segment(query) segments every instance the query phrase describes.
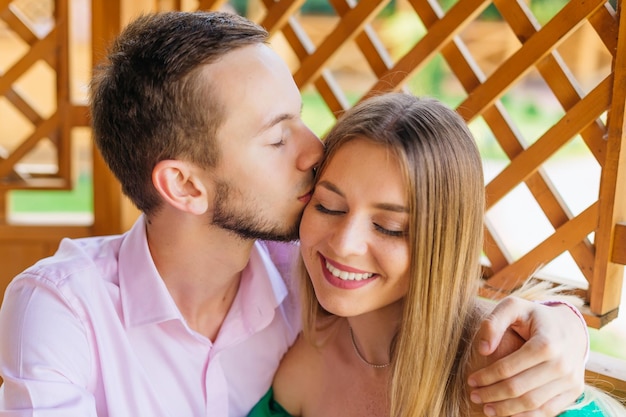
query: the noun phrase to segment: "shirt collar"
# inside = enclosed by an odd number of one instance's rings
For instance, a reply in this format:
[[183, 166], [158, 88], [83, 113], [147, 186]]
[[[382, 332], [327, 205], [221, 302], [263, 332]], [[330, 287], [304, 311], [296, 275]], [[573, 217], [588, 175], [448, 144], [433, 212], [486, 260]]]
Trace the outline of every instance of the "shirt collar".
[[[147, 242], [145, 218], [142, 214], [122, 241], [119, 257], [119, 276], [122, 307], [126, 326], [130, 327], [176, 319], [185, 321], [159, 274], [151, 256]], [[250, 334], [268, 325], [273, 319], [275, 310], [283, 301], [287, 295], [288, 291], [283, 279], [273, 263], [264, 243], [255, 242], [251, 252], [250, 261], [242, 273], [241, 284], [227, 320], [239, 322], [245, 332]]]
[[147, 242], [145, 218], [142, 214], [127, 234], [120, 248], [119, 263], [119, 272], [121, 299], [125, 323], [127, 327], [137, 326], [174, 319], [182, 319], [182, 316], [160, 276], [151, 256]]
[[257, 326], [266, 326], [272, 318], [274, 310], [281, 304], [287, 295], [288, 291], [283, 278], [272, 261], [266, 246], [260, 242], [255, 242], [248, 265], [243, 272], [240, 288], [243, 316], [244, 321], [253, 328]]

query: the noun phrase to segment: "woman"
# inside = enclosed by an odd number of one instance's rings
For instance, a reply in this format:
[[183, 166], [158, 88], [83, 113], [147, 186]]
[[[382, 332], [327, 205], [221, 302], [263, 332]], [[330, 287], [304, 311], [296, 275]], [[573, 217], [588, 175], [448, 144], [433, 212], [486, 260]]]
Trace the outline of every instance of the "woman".
[[[303, 294], [304, 338], [299, 339], [283, 360], [274, 382], [274, 401], [269, 396], [253, 411], [252, 416], [269, 415], [268, 406], [282, 415], [322, 417], [341, 416], [454, 416], [483, 415], [481, 409], [470, 402], [466, 386], [468, 370], [480, 364], [481, 356], [471, 352], [471, 341], [484, 309], [476, 297], [480, 273], [479, 260], [483, 238], [484, 186], [480, 156], [467, 126], [455, 112], [433, 99], [420, 99], [406, 94], [395, 93], [373, 98], [348, 111], [326, 138], [326, 156], [318, 171], [318, 180], [312, 198], [303, 215], [300, 232], [303, 263]], [[510, 337], [511, 349], [519, 342]], [[585, 407], [596, 409], [593, 402]]]

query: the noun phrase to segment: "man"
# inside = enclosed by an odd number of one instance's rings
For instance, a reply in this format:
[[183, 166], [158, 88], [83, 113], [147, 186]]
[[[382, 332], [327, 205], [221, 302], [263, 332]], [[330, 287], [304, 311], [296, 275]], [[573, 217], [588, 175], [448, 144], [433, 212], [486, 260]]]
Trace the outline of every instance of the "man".
[[[296, 301], [288, 289], [291, 264], [298, 257], [296, 245], [263, 242], [296, 240], [299, 218], [311, 192], [314, 169], [322, 153], [321, 141], [301, 122], [301, 97], [285, 63], [265, 43], [268, 33], [245, 19], [231, 14], [174, 12], [141, 17], [126, 28], [114, 44], [107, 63], [97, 69], [91, 88], [91, 104], [95, 142], [126, 194], [144, 214], [125, 235], [63, 241], [57, 253], [23, 272], [9, 285], [0, 315], [0, 373], [5, 382], [0, 391], [0, 416], [36, 415], [89, 416], [244, 416], [268, 388], [280, 360], [300, 330]], [[478, 398], [502, 416], [543, 405], [536, 415], [549, 415], [571, 403], [582, 391], [582, 362], [585, 346], [567, 350], [569, 343], [585, 339], [585, 329], [568, 308], [512, 303], [502, 305], [485, 327], [483, 353], [489, 353], [510, 323], [519, 321], [521, 330], [539, 329], [510, 362], [499, 362], [475, 374], [470, 381]], [[551, 334], [564, 320], [573, 326], [568, 333]], [[524, 386], [512, 396], [508, 394], [512, 386]]]

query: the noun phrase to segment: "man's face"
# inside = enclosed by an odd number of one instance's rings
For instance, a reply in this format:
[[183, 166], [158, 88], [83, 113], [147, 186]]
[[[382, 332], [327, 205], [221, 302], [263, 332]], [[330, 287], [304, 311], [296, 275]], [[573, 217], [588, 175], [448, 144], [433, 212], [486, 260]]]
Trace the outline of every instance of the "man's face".
[[216, 134], [221, 153], [220, 161], [212, 173], [212, 179], [215, 190], [215, 200], [212, 213], [212, 224], [234, 232], [243, 238], [275, 240], [292, 240], [297, 238], [299, 221], [305, 205], [309, 200], [313, 182], [313, 170], [322, 155], [322, 144], [301, 120], [301, 96], [288, 68], [282, 59], [266, 45], [258, 44], [237, 49], [207, 67], [207, 72], [225, 109], [225, 119]]

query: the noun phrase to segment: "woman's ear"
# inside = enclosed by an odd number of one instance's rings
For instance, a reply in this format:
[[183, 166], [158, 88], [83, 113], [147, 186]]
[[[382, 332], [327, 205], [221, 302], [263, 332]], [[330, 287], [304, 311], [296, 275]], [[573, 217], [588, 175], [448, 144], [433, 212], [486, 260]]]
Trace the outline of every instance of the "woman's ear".
[[182, 211], [198, 215], [205, 213], [208, 208], [208, 202], [207, 189], [197, 174], [199, 171], [195, 165], [179, 160], [162, 160], [156, 164], [152, 172], [152, 181], [154, 186], [166, 203]]

